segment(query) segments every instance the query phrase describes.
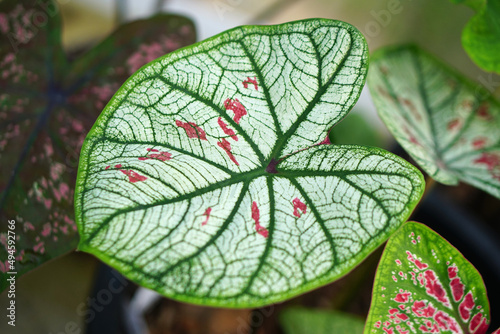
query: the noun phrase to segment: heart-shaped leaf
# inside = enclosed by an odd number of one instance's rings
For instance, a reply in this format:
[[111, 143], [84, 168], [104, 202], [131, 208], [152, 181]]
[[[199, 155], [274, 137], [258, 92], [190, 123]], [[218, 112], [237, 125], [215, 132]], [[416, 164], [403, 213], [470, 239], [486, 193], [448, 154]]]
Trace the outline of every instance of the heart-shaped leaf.
[[500, 105], [478, 85], [472, 83], [429, 55], [415, 47], [398, 47], [378, 51], [373, 57], [368, 83], [379, 115], [398, 141], [429, 175], [439, 182], [452, 185], [461, 180], [480, 188], [500, 198]]
[[[55, 3], [50, 1], [20, 1], [8, 0], [0, 3], [0, 143], [0, 220], [5, 223], [0, 224], [0, 272], [11, 270], [20, 275], [55, 257], [75, 248], [78, 240], [74, 218], [73, 194], [76, 177], [79, 150], [87, 132], [116, 89], [140, 66], [165, 53], [194, 42], [195, 38], [193, 25], [188, 19], [169, 15], [160, 15], [147, 20], [137, 21], [123, 26], [86, 54], [72, 62], [68, 62], [60, 44], [60, 21], [59, 10]], [[16, 263], [13, 269], [7, 262], [7, 220], [16, 220]], [[7, 275], [2, 275], [0, 282], [0, 292], [7, 286]]]
[[460, 1], [454, 0], [451, 2], [459, 3], [463, 3], [473, 9], [477, 12], [466, 25], [462, 33], [462, 43], [465, 50], [473, 61], [480, 67], [486, 71], [500, 73], [500, 2], [496, 0], [472, 0]]
[[378, 267], [375, 279], [371, 306], [364, 333], [459, 333], [482, 334], [487, 331], [489, 320], [489, 305], [485, 287], [480, 274], [457, 250], [439, 235], [424, 225], [413, 222], [407, 222], [388, 241]]
[[315, 310], [299, 308], [289, 308], [280, 313], [280, 321], [285, 333], [290, 334], [359, 334], [363, 333], [364, 321], [361, 319], [352, 315], [336, 311]]
[[422, 194], [423, 179], [420, 173], [404, 160], [379, 149], [354, 146], [316, 145], [326, 138], [328, 129], [346, 115], [359, 96], [366, 74], [367, 49], [364, 39], [356, 29], [346, 23], [330, 20], [314, 19], [266, 27], [240, 27], [156, 60], [133, 75], [110, 101], [86, 139], [82, 149], [75, 202], [77, 222], [81, 238], [79, 249], [92, 253], [119, 270], [132, 280], [178, 300], [217, 306], [254, 307], [286, 299], [332, 281], [350, 270], [389, 236], [408, 216]]

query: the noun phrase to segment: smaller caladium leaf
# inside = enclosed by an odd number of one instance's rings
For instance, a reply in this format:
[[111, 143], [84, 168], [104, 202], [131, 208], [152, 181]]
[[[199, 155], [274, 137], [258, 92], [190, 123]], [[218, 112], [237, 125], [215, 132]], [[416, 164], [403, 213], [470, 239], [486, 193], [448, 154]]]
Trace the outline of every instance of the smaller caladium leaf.
[[407, 222], [388, 241], [378, 267], [375, 279], [371, 306], [364, 333], [423, 333], [482, 334], [486, 332], [489, 322], [489, 305], [483, 280], [477, 270], [462, 256], [460, 252], [439, 235], [424, 225], [416, 222]]
[[359, 334], [363, 333], [364, 321], [358, 317], [345, 313], [337, 311], [323, 310], [316, 310], [301, 308], [289, 308], [280, 313], [280, 323], [286, 334]]
[[396, 139], [430, 176], [444, 184], [457, 184], [459, 180], [469, 183], [500, 198], [500, 104], [481, 87], [469, 81], [431, 56], [416, 47], [411, 46], [385, 49], [376, 53], [372, 59], [368, 81], [371, 93], [380, 116]]

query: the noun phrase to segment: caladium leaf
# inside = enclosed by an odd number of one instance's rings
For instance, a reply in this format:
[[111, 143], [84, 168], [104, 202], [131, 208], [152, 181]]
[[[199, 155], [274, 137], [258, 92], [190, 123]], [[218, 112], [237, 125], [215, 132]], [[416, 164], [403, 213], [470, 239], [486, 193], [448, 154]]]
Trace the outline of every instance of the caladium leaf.
[[422, 194], [423, 176], [407, 162], [382, 150], [371, 148], [326, 145], [327, 130], [346, 115], [358, 98], [365, 79], [367, 64], [366, 43], [358, 31], [346, 23], [330, 20], [315, 19], [265, 27], [255, 26], [239, 27], [156, 60], [135, 73], [112, 98], [84, 142], [79, 168], [75, 206], [80, 235], [79, 249], [92, 253], [119, 270], [132, 280], [178, 300], [208, 305], [239, 307], [253, 307], [280, 301], [332, 281], [351, 269], [388, 237], [408, 216]]
[[363, 333], [364, 324], [365, 324], [364, 320], [349, 314], [337, 311], [316, 310], [300, 308], [289, 308], [280, 313], [280, 322], [286, 334], [359, 334]]
[[371, 306], [364, 333], [443, 333], [482, 334], [486, 332], [489, 322], [489, 305], [483, 280], [475, 268], [451, 245], [439, 235], [424, 225], [416, 222], [407, 222], [388, 241], [378, 267], [375, 279]]
[[380, 116], [391, 132], [403, 147], [431, 177], [444, 184], [457, 184], [459, 180], [469, 183], [500, 198], [500, 104], [476, 84], [472, 83], [420, 49], [411, 46], [391, 48], [379, 51], [374, 55], [368, 81], [372, 96]]
[[462, 33], [462, 43], [465, 50], [474, 62], [485, 71], [500, 73], [500, 3], [496, 0], [474, 0], [460, 1], [454, 0], [453, 2], [463, 3], [476, 11], [476, 15], [472, 17], [465, 27]]
[[[140, 66], [161, 55], [195, 41], [194, 29], [190, 20], [178, 16], [160, 15], [147, 20], [137, 21], [123, 26], [86, 54], [72, 62], [67, 61], [60, 42], [60, 18], [56, 4], [50, 1], [11, 1], [1, 1], [0, 8], [0, 123], [0, 221], [0, 260], [0, 272], [13, 271], [20, 275], [53, 258], [75, 248], [78, 240], [74, 218], [73, 194], [77, 168], [79, 150], [87, 132], [116, 89]], [[16, 263], [12, 269], [7, 261], [7, 220], [16, 220]], [[1, 275], [0, 291], [7, 286], [7, 275]]]

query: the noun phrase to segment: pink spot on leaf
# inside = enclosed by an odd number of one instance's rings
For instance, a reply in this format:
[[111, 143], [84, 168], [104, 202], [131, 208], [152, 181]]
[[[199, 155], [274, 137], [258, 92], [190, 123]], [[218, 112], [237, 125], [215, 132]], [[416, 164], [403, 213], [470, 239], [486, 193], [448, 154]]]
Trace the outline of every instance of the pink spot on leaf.
[[51, 231], [51, 227], [50, 223], [47, 223], [43, 225], [43, 229], [41, 233], [43, 237], [46, 237], [50, 235]]
[[226, 122], [225, 124], [221, 117], [218, 118], [218, 123], [221, 128], [226, 135], [231, 136], [232, 139], [236, 141], [238, 141], [238, 137], [235, 134], [234, 130], [231, 129], [227, 127], [227, 126]]
[[403, 130], [406, 134], [411, 143], [421, 146], [420, 142], [416, 139], [412, 132], [407, 128], [409, 127], [403, 126], [402, 128]]
[[488, 326], [487, 320], [483, 316], [481, 313], [477, 313], [472, 319], [469, 325], [469, 330], [470, 330], [472, 334], [483, 334], [487, 332]]
[[409, 292], [405, 291], [405, 292], [398, 293], [394, 299], [394, 301], [398, 302], [399, 303], [407, 303], [409, 300], [410, 295], [411, 297], [411, 292]]
[[260, 213], [256, 202], [254, 201], [253, 200], [252, 207], [252, 218], [255, 222], [255, 226], [256, 232], [266, 238], [268, 237], [268, 230], [264, 227], [260, 225]]
[[44, 199], [43, 201], [46, 208], [49, 209], [50, 209], [52, 204], [52, 200], [50, 199]]
[[486, 103], [484, 103], [480, 105], [477, 111], [477, 113], [478, 117], [484, 120], [488, 121], [492, 119], [492, 117], [490, 113], [489, 112], [489, 105]]
[[448, 275], [450, 279], [455, 278], [457, 275], [458, 268], [456, 266], [452, 266], [448, 268]]
[[144, 176], [143, 176], [132, 170], [122, 170], [120, 169], [121, 172], [128, 176], [129, 180], [129, 182], [133, 183], [137, 182], [144, 181], [148, 178]]
[[317, 144], [318, 145], [330, 145], [331, 143], [329, 136], [329, 134], [327, 134], [324, 140]]
[[29, 222], [25, 222], [23, 225], [23, 229], [25, 233], [26, 232], [30, 230], [35, 230], [34, 226]]
[[299, 218], [301, 217], [301, 213], [297, 210], [301, 210], [303, 215], [304, 213], [305, 215], [307, 208], [306, 204], [302, 203], [299, 198], [296, 197], [292, 202], [294, 206], [294, 213], [293, 211], [294, 216], [298, 217]]
[[426, 308], [426, 304], [425, 301], [415, 301], [412, 306], [411, 309], [412, 311], [417, 317], [430, 318], [433, 316], [436, 310], [430, 303], [428, 304]]
[[239, 123], [241, 119], [244, 115], [247, 115], [247, 112], [244, 106], [240, 103], [238, 99], [232, 100], [228, 98], [224, 102], [224, 106], [226, 110], [231, 110], [235, 113], [233, 119], [235, 123], [239, 124]]
[[477, 150], [483, 148], [485, 146], [486, 146], [488, 139], [484, 137], [479, 137], [475, 139], [474, 139], [472, 143], [473, 148]]
[[461, 126], [461, 121], [459, 119], [455, 119], [451, 121], [450, 121], [447, 126], [447, 129], [451, 131], [456, 130], [458, 130]]
[[447, 297], [446, 298], [446, 293], [438, 279], [435, 275], [434, 271], [432, 270], [429, 270], [425, 271], [424, 276], [426, 280], [426, 293], [431, 296], [435, 297], [438, 301], [442, 302], [445, 306], [450, 306], [449, 301]]
[[224, 138], [223, 138], [221, 142], [217, 142], [217, 145], [223, 149], [227, 154], [232, 161], [238, 166], [239, 166], [239, 164], [235, 158], [231, 151], [231, 146], [229, 142]]
[[394, 334], [394, 332], [392, 328], [390, 326], [389, 328], [383, 327], [383, 331], [388, 334]]
[[488, 170], [494, 178], [500, 180], [500, 156], [496, 154], [492, 153], [482, 153], [482, 154], [478, 159], [474, 160], [474, 163], [479, 164], [484, 164], [487, 166]]
[[248, 78], [244, 81], [242, 83], [244, 87], [244, 88], [248, 88], [248, 84], [253, 84], [256, 91], [257, 90], [258, 92], [258, 84], [255, 76], [254, 79], [250, 79], [250, 77], [246, 77]]
[[421, 115], [420, 114], [415, 106], [411, 100], [404, 98], [400, 98], [399, 101], [408, 108], [415, 119], [417, 121], [421, 121], [422, 119]]
[[457, 303], [463, 297], [464, 291], [464, 286], [461, 282], [460, 278], [456, 277], [458, 278], [453, 278], [450, 283], [450, 285], [452, 292], [453, 298]]
[[[416, 255], [415, 257], [410, 253], [412, 252], [406, 251], [406, 253], [408, 256], [408, 260], [409, 260], [416, 265], [418, 269], [422, 270], [428, 267], [428, 265], [424, 263], [423, 263], [417, 259], [416, 260]], [[414, 241], [416, 240], [411, 240]]]
[[[150, 152], [146, 157], [140, 157], [137, 159], [144, 161], [144, 160], [153, 159], [159, 160], [164, 162], [165, 161], [169, 160], [173, 157], [172, 156], [169, 152], [164, 151], [160, 152], [159, 151], [155, 149], [148, 148], [147, 151]], [[159, 152], [160, 153], [153, 153], [155, 152]]]
[[434, 319], [439, 326], [442, 330], [450, 330], [454, 333], [461, 333], [460, 327], [459, 326], [454, 319], [449, 316], [442, 311], [439, 311], [435, 314]]
[[186, 132], [186, 133], [189, 138], [198, 138], [202, 140], [207, 140], [205, 131], [199, 127], [199, 126], [192, 122], [183, 122], [179, 120], [176, 120], [175, 123], [177, 126], [183, 128]]
[[44, 242], [40, 242], [34, 246], [33, 249], [36, 253], [37, 252], [41, 254], [44, 254], [45, 250], [44, 246]]
[[475, 305], [471, 291], [465, 295], [465, 296], [464, 300], [460, 303], [459, 308], [459, 312], [461, 317], [464, 321], [468, 321], [470, 317], [470, 312], [474, 307]]
[[203, 215], [207, 217], [205, 219], [202, 223], [202, 226], [206, 225], [210, 217], [210, 214], [212, 209], [210, 207], [206, 209]]

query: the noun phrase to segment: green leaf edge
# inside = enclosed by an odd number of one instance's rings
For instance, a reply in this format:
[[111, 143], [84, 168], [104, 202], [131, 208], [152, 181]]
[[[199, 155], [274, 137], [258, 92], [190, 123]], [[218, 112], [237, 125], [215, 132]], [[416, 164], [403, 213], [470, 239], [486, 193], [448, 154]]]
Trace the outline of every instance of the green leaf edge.
[[[433, 234], [442, 239], [446, 243], [451, 247], [452, 251], [454, 251], [467, 263], [476, 271], [481, 282], [487, 297], [487, 289], [485, 285], [481, 274], [469, 260], [454, 246], [444, 238], [438, 233], [427, 226], [425, 224], [414, 221], [408, 221], [401, 226], [400, 226], [388, 240], [384, 248], [383, 253], [379, 261], [375, 275], [369, 311], [366, 319], [365, 328], [363, 334], [370, 334], [371, 329], [368, 329], [368, 325], [370, 320], [373, 315], [371, 312], [372, 308], [375, 304], [373, 296], [373, 291], [380, 291], [376, 290], [377, 284], [377, 279], [379, 275], [379, 269], [386, 250], [392, 242], [392, 238], [399, 233], [402, 233], [403, 229], [409, 226], [413, 225], [428, 231]], [[487, 307], [488, 309], [488, 320], [491, 321], [491, 313], [489, 301], [489, 298], [486, 297], [486, 303], [487, 303], [483, 309]]]
[[[145, 284], [132, 279], [120, 263], [106, 254], [89, 246], [83, 237], [83, 221], [79, 203], [82, 199], [80, 195], [84, 187], [84, 182], [87, 172], [87, 168], [90, 157], [89, 151], [95, 139], [99, 139], [103, 130], [100, 124], [104, 123], [113, 114], [116, 97], [121, 95], [126, 88], [128, 83], [132, 81], [133, 75], [127, 79], [113, 96], [103, 110], [87, 135], [81, 149], [75, 189], [75, 220], [80, 238], [76, 251], [83, 251], [91, 254], [120, 272], [124, 276], [142, 286], [156, 291], [156, 287], [150, 284]], [[282, 24], [267, 26], [241, 26], [230, 29], [207, 39], [185, 47], [160, 57], [141, 67], [137, 72], [167, 57], [173, 57], [187, 49], [195, 49], [199, 44], [220, 38], [221, 35], [245, 29], [265, 30], [270, 29], [281, 29], [289, 25], [305, 22], [327, 22], [330, 26], [332, 22], [358, 36], [368, 50], [366, 40], [359, 30], [350, 24], [339, 20], [315, 18], [288, 22]], [[373, 238], [374, 246], [372, 250], [358, 253], [348, 264], [352, 267], [347, 271], [335, 276], [325, 276], [321, 279], [314, 280], [309, 284], [304, 285], [290, 293], [275, 294], [275, 304], [321, 287], [345, 276], [381, 245], [399, 228], [395, 227], [393, 231], [387, 230], [383, 237]], [[407, 213], [401, 221], [406, 221], [413, 211], [423, 195], [425, 187], [425, 179], [417, 168], [402, 158], [398, 156], [379, 148], [367, 146], [353, 145], [341, 145], [355, 148], [370, 149], [385, 157], [386, 156], [400, 161], [402, 165], [406, 165], [409, 170], [413, 170], [422, 182], [415, 189], [415, 199], [406, 205]], [[165, 297], [175, 300], [203, 306], [244, 309], [264, 306], [270, 303], [251, 303], [243, 304], [214, 302], [195, 297], [190, 297], [183, 295], [173, 294]], [[369, 56], [367, 52], [363, 69], [368, 72]], [[361, 88], [354, 101], [358, 100], [362, 90]], [[365, 85], [367, 76], [364, 77], [363, 86]], [[326, 136], [330, 129], [325, 129]], [[277, 169], [279, 170], [279, 163]]]
[[[389, 46], [378, 49], [371, 56], [371, 61], [374, 62], [385, 57], [388, 53], [394, 53], [404, 51], [408, 51], [413, 52], [416, 56], [423, 55], [429, 58], [442, 68], [447, 73], [453, 76], [460, 81], [463, 85], [479, 94], [481, 102], [487, 101], [494, 105], [500, 109], [500, 101], [494, 98], [493, 94], [487, 90], [484, 86], [467, 77], [462, 73], [453, 67], [448, 65], [441, 59], [415, 44], [406, 44]], [[427, 169], [421, 166], [428, 175], [440, 183], [447, 185], [458, 185], [461, 180], [453, 171], [440, 169], [439, 171], [448, 173], [447, 175], [454, 178], [456, 182], [446, 182], [439, 178], [432, 176]], [[387, 125], [388, 123], [382, 115], [378, 108], [377, 113], [392, 135], [391, 128]], [[407, 149], [404, 144], [399, 141], [396, 136], [393, 136], [396, 140], [413, 159], [413, 156], [410, 149]], [[368, 86], [372, 95], [380, 95], [375, 89], [371, 89], [370, 80], [368, 80]], [[475, 188], [481, 189], [474, 185]]]

